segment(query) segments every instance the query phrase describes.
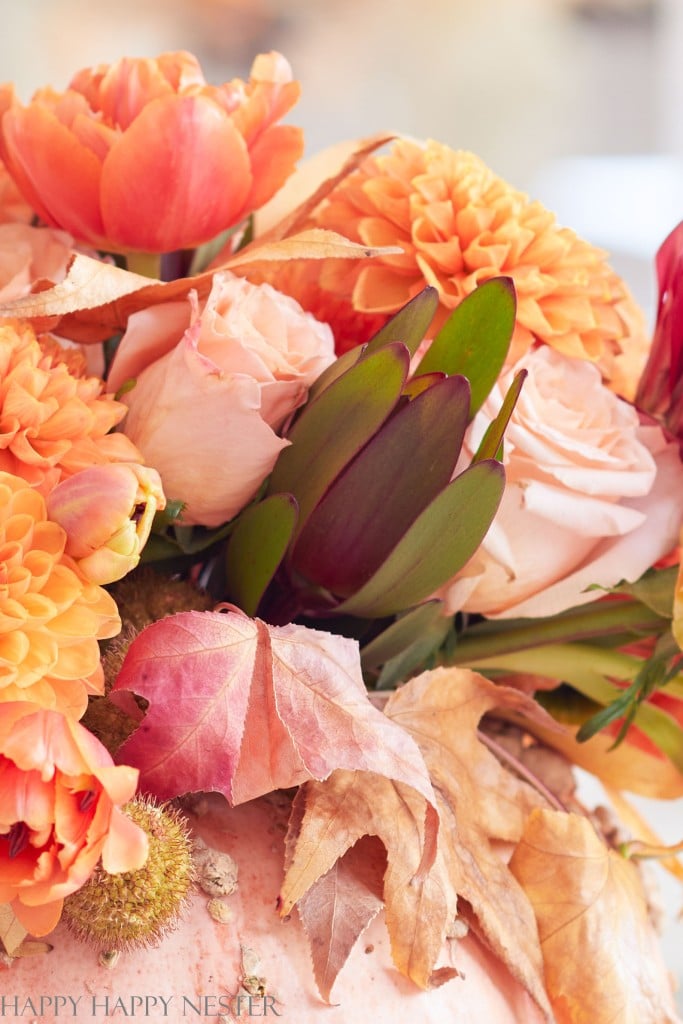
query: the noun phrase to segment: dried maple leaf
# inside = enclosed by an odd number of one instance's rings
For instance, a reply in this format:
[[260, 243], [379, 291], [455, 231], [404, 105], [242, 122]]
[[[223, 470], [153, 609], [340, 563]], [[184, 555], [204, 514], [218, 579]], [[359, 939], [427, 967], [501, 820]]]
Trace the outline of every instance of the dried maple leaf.
[[140, 786], [165, 800], [192, 791], [219, 791], [234, 805], [277, 789], [293, 787], [309, 779], [323, 779], [338, 767], [365, 773], [372, 772], [397, 781], [412, 793], [423, 820], [426, 859], [433, 859], [437, 821], [432, 788], [421, 754], [410, 736], [370, 705], [362, 679], [357, 642], [297, 625], [274, 627], [235, 611], [225, 612], [187, 612], [167, 617], [144, 630], [131, 645], [111, 696], [130, 689], [151, 703], [141, 725], [118, 751], [119, 760], [140, 769]]
[[509, 865], [535, 909], [544, 959], [546, 984], [558, 1024], [679, 1024], [654, 930], [648, 919], [645, 900], [636, 868], [605, 845], [586, 818], [539, 809], [531, 815]]
[[[386, 866], [386, 855], [382, 845], [375, 837], [364, 836], [335, 863], [331, 869], [314, 883], [297, 904], [299, 916], [310, 943], [316, 982], [322, 998], [329, 1002], [331, 990], [341, 968], [346, 961], [357, 939], [383, 907], [382, 884]], [[305, 808], [304, 791], [299, 789], [292, 805], [285, 851], [285, 866], [291, 858]]]
[[335, 772], [327, 781], [304, 786], [305, 807], [281, 893], [283, 912], [288, 912], [308, 890], [363, 835], [378, 835], [386, 849], [388, 864], [384, 885], [387, 923], [396, 967], [422, 987], [438, 984], [458, 972], [449, 968], [434, 971], [447, 932], [458, 911], [458, 897], [468, 902], [475, 924], [485, 940], [546, 1013], [550, 1013], [543, 982], [543, 964], [532, 907], [495, 847], [495, 840], [517, 841], [529, 811], [543, 801], [530, 787], [511, 775], [476, 737], [481, 715], [499, 705], [521, 713], [547, 718], [535, 703], [520, 692], [495, 685], [473, 672], [458, 669], [441, 669], [420, 675], [398, 690], [386, 704], [386, 715], [414, 737], [425, 758], [436, 791], [440, 820], [437, 860], [427, 873], [419, 872], [423, 835], [418, 806], [406, 788], [381, 778], [361, 779], [352, 772]]

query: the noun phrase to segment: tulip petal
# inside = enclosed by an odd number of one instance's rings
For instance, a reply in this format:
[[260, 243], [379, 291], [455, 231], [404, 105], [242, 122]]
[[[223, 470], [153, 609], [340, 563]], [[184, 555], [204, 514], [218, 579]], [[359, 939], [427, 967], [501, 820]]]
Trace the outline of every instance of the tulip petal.
[[117, 808], [112, 808], [110, 827], [102, 849], [102, 867], [109, 873], [114, 873], [137, 870], [143, 866], [147, 858], [149, 846], [146, 833]]
[[135, 248], [144, 251], [164, 252], [199, 244], [210, 239], [235, 222], [251, 187], [251, 171], [246, 145], [231, 121], [213, 101], [204, 96], [180, 97], [174, 95], [154, 100], [147, 105], [110, 152], [103, 165], [101, 183], [101, 206], [106, 235], [113, 239], [130, 236], [130, 224], [135, 223]]
[[47, 934], [55, 928], [60, 919], [63, 906], [63, 899], [56, 900], [37, 906], [27, 906], [16, 898], [11, 905], [17, 919], [24, 928], [33, 936], [42, 936]]
[[32, 105], [26, 108], [17, 108], [4, 117], [3, 126], [6, 147], [12, 152], [12, 172], [18, 167], [21, 177], [15, 176], [27, 198], [49, 224], [62, 228], [81, 240], [94, 241], [102, 236], [102, 223], [99, 210], [99, 181], [102, 162], [44, 105]]

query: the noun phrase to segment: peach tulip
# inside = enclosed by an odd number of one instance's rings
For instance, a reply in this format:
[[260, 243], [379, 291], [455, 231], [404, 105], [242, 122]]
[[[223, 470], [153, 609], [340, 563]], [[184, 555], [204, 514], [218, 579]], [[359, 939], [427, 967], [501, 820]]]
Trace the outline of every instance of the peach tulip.
[[122, 578], [138, 564], [142, 550], [149, 536], [156, 511], [164, 508], [166, 503], [159, 475], [155, 470], [135, 464], [119, 463], [89, 467], [62, 482], [48, 495], [47, 506], [49, 518], [63, 527], [67, 534], [66, 553], [73, 558], [86, 578], [93, 583], [103, 585]]
[[246, 505], [273, 467], [279, 453], [288, 443], [278, 433], [284, 422], [306, 399], [309, 387], [334, 358], [331, 329], [303, 311], [296, 302], [267, 285], [257, 286], [226, 272], [215, 276], [211, 292], [201, 310], [195, 302], [170, 302], [132, 315], [109, 374], [109, 386], [117, 389], [129, 379], [137, 382], [121, 399], [130, 407], [122, 429], [143, 454], [144, 460], [159, 471], [167, 497], [185, 502], [183, 522], [214, 527], [232, 518]]
[[136, 793], [138, 770], [127, 766], [115, 766], [109, 752], [85, 727], [60, 713], [23, 702], [0, 703], [0, 903], [10, 903], [21, 924], [33, 934], [41, 935], [51, 931], [59, 919], [64, 898], [82, 886], [101, 858], [106, 871], [114, 873], [139, 869], [147, 857], [147, 839], [144, 833], [123, 814], [119, 807]]
[[256, 57], [248, 83], [237, 80], [215, 87], [206, 84], [199, 64], [190, 53], [167, 53], [156, 59], [123, 59], [111, 65], [81, 70], [62, 94], [49, 88], [38, 91], [27, 106], [21, 106], [9, 85], [0, 90], [0, 154], [21, 192], [48, 225], [64, 229], [81, 242], [113, 252], [141, 251], [158, 253], [197, 246], [235, 224], [272, 196], [292, 171], [302, 149], [302, 135], [298, 128], [276, 124], [298, 99], [299, 88], [284, 57], [274, 52]]
[[28, 224], [34, 216], [34, 212], [19, 191], [14, 181], [9, 174], [3, 162], [0, 159], [0, 224], [11, 223], [19, 223]]

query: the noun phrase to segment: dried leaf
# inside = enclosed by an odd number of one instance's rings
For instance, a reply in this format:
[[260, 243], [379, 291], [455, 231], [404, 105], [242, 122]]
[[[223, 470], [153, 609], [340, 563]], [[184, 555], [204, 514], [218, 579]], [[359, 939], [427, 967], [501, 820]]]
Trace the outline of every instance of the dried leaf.
[[259, 262], [285, 261], [290, 259], [365, 258], [402, 252], [395, 247], [372, 248], [355, 243], [334, 232], [321, 229], [312, 229], [282, 240], [253, 242], [213, 270], [191, 277], [165, 282], [155, 281], [82, 254], [75, 254], [62, 281], [50, 288], [0, 305], [0, 317], [14, 317], [52, 321], [56, 317], [67, 317], [79, 324], [115, 329], [125, 327], [128, 317], [135, 311], [164, 302], [181, 299], [194, 289], [202, 299], [208, 292], [216, 270], [231, 270], [235, 272], [246, 266]]
[[670, 987], [635, 866], [605, 846], [585, 817], [538, 809], [531, 815], [509, 867], [526, 891], [536, 913], [544, 961], [546, 984], [558, 1024], [674, 1024], [679, 1021], [673, 1005]]
[[561, 752], [574, 764], [596, 776], [604, 783], [615, 788], [658, 799], [675, 799], [683, 796], [683, 775], [668, 758], [655, 756], [632, 744], [625, 743], [613, 748], [613, 737], [599, 733], [581, 744], [575, 738], [577, 729], [569, 727], [563, 731], [551, 730], [535, 722], [529, 726], [531, 732], [544, 742]]
[[[386, 858], [383, 846], [375, 839], [367, 836], [360, 839], [327, 873], [317, 880], [299, 902], [297, 907], [301, 921], [309, 940], [316, 982], [322, 998], [329, 1002], [332, 986], [358, 938], [382, 908], [382, 881], [386, 866]], [[293, 805], [286, 845], [286, 864], [291, 856], [305, 802], [300, 789]]]
[[302, 228], [314, 210], [338, 184], [359, 167], [366, 157], [397, 137], [392, 133], [382, 133], [355, 141], [345, 141], [321, 152], [301, 165], [270, 201], [255, 214], [255, 224], [259, 240], [273, 240], [282, 238]]
[[11, 956], [16, 956], [18, 948], [20, 947], [28, 932], [19, 922], [10, 903], [0, 904], [0, 940], [6, 953]]
[[141, 633], [131, 645], [111, 696], [130, 689], [151, 703], [139, 729], [121, 746], [118, 756], [125, 763], [141, 769], [140, 786], [165, 800], [186, 792], [219, 791], [234, 805], [275, 790], [295, 786], [309, 779], [324, 779], [337, 767], [383, 775], [411, 789], [423, 820], [427, 850], [433, 849], [436, 827], [434, 797], [422, 757], [414, 741], [370, 704], [362, 679], [357, 643], [348, 639], [296, 625], [274, 627], [236, 612], [184, 612], [156, 622]]
[[380, 778], [362, 779], [349, 772], [335, 772], [325, 783], [308, 783], [304, 788], [305, 807], [282, 890], [283, 912], [287, 912], [361, 835], [379, 836], [386, 849], [388, 863], [384, 887], [387, 922], [396, 966], [423, 988], [446, 980], [435, 966], [449, 926], [458, 912], [458, 896], [469, 902], [486, 942], [549, 1014], [543, 983], [543, 964], [531, 906], [494, 846], [494, 840], [516, 841], [521, 834], [526, 816], [542, 799], [527, 785], [510, 775], [476, 737], [480, 717], [493, 707], [503, 705], [515, 711], [546, 718], [536, 704], [520, 692], [497, 686], [469, 671], [443, 668], [413, 679], [394, 694], [386, 704], [386, 715], [414, 737], [424, 756], [437, 793], [440, 825], [436, 864], [425, 874], [418, 872], [423, 828], [414, 797], [402, 787]]

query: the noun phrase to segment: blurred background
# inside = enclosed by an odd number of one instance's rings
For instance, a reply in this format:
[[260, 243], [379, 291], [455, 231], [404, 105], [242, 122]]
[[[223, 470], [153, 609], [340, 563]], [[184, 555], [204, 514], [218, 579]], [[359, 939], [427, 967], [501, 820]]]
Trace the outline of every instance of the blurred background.
[[[210, 82], [246, 77], [255, 54], [276, 48], [287, 56], [304, 93], [289, 120], [304, 127], [309, 155], [332, 142], [390, 129], [474, 151], [515, 187], [546, 203], [566, 225], [610, 252], [612, 265], [625, 277], [653, 323], [656, 296], [653, 262], [658, 245], [683, 216], [683, 0], [327, 0], [115, 0], [24, 0], [4, 7], [0, 47], [0, 81], [13, 81], [22, 100], [43, 84], [62, 89], [77, 68], [124, 56], [155, 56], [167, 49], [189, 49], [197, 55]], [[658, 870], [666, 919], [664, 941], [667, 960], [679, 980], [679, 1003], [683, 1009], [683, 926], [677, 916], [683, 900], [680, 886]], [[663, 837], [672, 842], [683, 838], [683, 802], [659, 806], [637, 801]], [[583, 781], [587, 796], [597, 795], [592, 779]]]

